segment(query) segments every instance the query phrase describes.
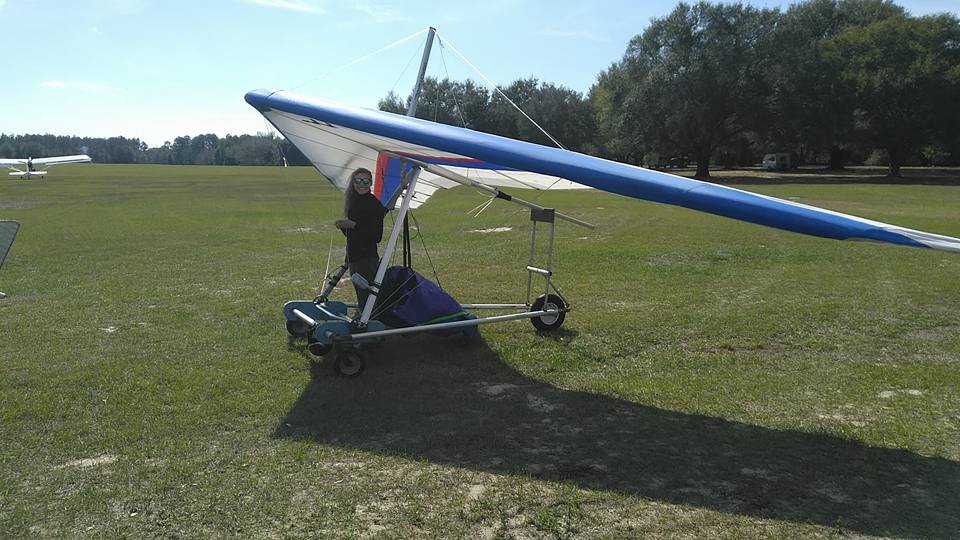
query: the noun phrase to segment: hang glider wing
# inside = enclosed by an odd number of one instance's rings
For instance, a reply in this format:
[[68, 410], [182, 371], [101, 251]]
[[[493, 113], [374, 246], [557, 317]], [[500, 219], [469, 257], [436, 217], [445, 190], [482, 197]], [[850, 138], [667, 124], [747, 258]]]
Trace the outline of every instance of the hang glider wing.
[[589, 187], [649, 201], [674, 205], [799, 233], [834, 239], [866, 240], [960, 252], [960, 239], [905, 228], [727, 187], [668, 174], [572, 152], [394, 114], [299, 97], [290, 93], [256, 90], [246, 94], [246, 100], [263, 114], [283, 135], [300, 149], [323, 175], [341, 190], [347, 189], [350, 171], [363, 166], [373, 171], [383, 157], [408, 156], [421, 162], [432, 160], [435, 166], [456, 174], [442, 176], [425, 171], [421, 173], [415, 195], [415, 205], [422, 204], [437, 189], [457, 186], [456, 175], [491, 186], [543, 189], [567, 189]]
[[4, 261], [14, 240], [19, 229], [19, 223], [15, 221], [5, 220], [0, 220], [0, 267], [2, 267]]
[[[437, 147], [382, 135], [372, 131], [348, 127], [315, 118], [311, 111], [317, 107], [339, 107], [329, 103], [318, 105], [287, 94], [257, 91], [247, 94], [246, 99], [255, 107], [290, 141], [298, 147], [321, 174], [342, 191], [349, 187], [349, 175], [357, 168], [364, 167], [375, 173], [372, 189], [376, 193], [383, 193], [382, 200], [386, 201], [390, 192], [399, 185], [399, 161], [401, 156], [442, 168], [455, 174], [491, 186], [531, 189], [583, 189], [589, 187], [568, 181], [554, 175], [547, 175], [495, 164], [460, 153], [441, 150]], [[414, 208], [422, 204], [439, 189], [456, 187], [463, 183], [424, 170], [419, 177], [412, 202]], [[402, 119], [407, 117], [370, 111]], [[265, 100], [280, 100], [269, 104]]]
[[60, 156], [55, 157], [35, 158], [32, 161], [35, 166], [39, 165], [48, 166], [75, 163], [88, 162], [92, 161], [90, 157], [84, 154], [82, 155]]

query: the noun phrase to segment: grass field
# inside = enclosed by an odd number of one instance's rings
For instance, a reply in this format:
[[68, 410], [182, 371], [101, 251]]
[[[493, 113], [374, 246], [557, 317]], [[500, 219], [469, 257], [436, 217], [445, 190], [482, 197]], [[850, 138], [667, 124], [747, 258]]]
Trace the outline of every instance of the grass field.
[[[960, 536], [960, 256], [925, 250], [811, 238], [684, 210], [593, 192], [528, 194], [531, 198], [597, 224], [594, 231], [559, 224], [555, 266], [557, 283], [575, 306], [559, 334], [539, 336], [527, 321], [484, 326], [478, 341], [424, 337], [392, 340], [372, 353], [360, 379], [341, 379], [325, 364], [312, 367], [304, 342], [288, 339], [283, 326], [282, 302], [316, 295], [333, 237], [335, 265], [343, 253], [342, 239], [329, 231], [343, 200], [310, 169], [82, 165], [58, 167], [43, 181], [0, 180], [0, 219], [17, 219], [23, 226], [0, 276], [0, 369], [0, 537], [392, 537], [457, 538], [683, 537], [754, 538], [871, 536], [948, 538]], [[415, 214], [444, 287], [464, 302], [522, 301], [529, 228], [526, 214], [497, 203], [476, 219], [464, 214], [484, 197], [460, 188], [439, 194]], [[960, 236], [960, 187], [947, 185], [881, 185], [863, 182], [766, 185], [756, 177], [746, 189], [923, 230]], [[415, 262], [427, 276], [432, 272], [418, 239]], [[491, 227], [513, 227], [505, 233], [467, 232]]]

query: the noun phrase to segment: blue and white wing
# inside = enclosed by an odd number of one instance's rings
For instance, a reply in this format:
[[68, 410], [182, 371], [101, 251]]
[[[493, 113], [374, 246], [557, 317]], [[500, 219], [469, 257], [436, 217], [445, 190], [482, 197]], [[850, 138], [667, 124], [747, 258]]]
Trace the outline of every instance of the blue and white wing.
[[[417, 156], [477, 182], [499, 187], [568, 189], [590, 187], [639, 199], [678, 206], [804, 234], [840, 240], [866, 240], [960, 252], [960, 239], [911, 229], [709, 183], [559, 149], [375, 110], [363, 109], [300, 97], [284, 92], [257, 90], [246, 94], [246, 101], [256, 108], [308, 157], [315, 167], [337, 187], [345, 190], [351, 170], [364, 166], [373, 171], [384, 154]], [[421, 205], [435, 190], [459, 185], [448, 176], [438, 176], [425, 171], [418, 182], [415, 201]]]

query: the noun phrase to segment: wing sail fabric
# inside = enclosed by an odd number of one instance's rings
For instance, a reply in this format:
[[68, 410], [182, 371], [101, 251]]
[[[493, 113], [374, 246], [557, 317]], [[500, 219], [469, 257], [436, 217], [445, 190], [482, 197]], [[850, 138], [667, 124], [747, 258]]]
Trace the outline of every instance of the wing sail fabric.
[[32, 160], [34, 165], [56, 165], [73, 163], [90, 162], [91, 158], [85, 154], [83, 155], [62, 156], [43, 158], [35, 158]]
[[[674, 205], [781, 229], [825, 238], [868, 240], [960, 252], [960, 239], [918, 231], [709, 183], [668, 174], [572, 152], [394, 114], [299, 97], [290, 93], [255, 90], [246, 95], [246, 101], [256, 108], [311, 160], [316, 168], [338, 187], [345, 190], [350, 171], [361, 166], [372, 168], [381, 152], [408, 153], [448, 161], [440, 165], [469, 178], [489, 185], [529, 188], [571, 189], [585, 186], [644, 200]], [[418, 181], [414, 204], [422, 204], [435, 189], [454, 187], [455, 182], [424, 172], [420, 177], [424, 185], [422, 194]]]
[[2, 267], [4, 261], [14, 240], [19, 229], [20, 224], [16, 221], [0, 220], [0, 267]]
[[[313, 118], [309, 112], [310, 103], [283, 93], [289, 104], [299, 103], [306, 107], [274, 107], [264, 104], [255, 104], [251, 99], [256, 92], [251, 92], [247, 98], [285, 138], [297, 146], [319, 172], [341, 191], [348, 187], [350, 174], [360, 166], [374, 171], [382, 150], [445, 167], [451, 171], [488, 185], [528, 189], [583, 189], [587, 187], [553, 176], [540, 174], [492, 163], [469, 156], [439, 150], [435, 148], [381, 136], [366, 131], [349, 128]], [[423, 170], [419, 177], [412, 202], [414, 209], [425, 202], [436, 190], [453, 188], [461, 184]]]

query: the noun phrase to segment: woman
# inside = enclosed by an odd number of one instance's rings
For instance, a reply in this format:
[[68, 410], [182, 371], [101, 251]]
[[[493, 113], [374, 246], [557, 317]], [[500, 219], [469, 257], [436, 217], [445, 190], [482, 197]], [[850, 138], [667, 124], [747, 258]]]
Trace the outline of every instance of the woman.
[[[343, 232], [347, 239], [347, 250], [346, 261], [349, 266], [350, 274], [358, 273], [366, 279], [368, 283], [373, 284], [380, 261], [376, 245], [381, 241], [383, 232], [383, 221], [386, 211], [377, 198], [371, 193], [372, 175], [368, 169], [360, 168], [351, 173], [350, 184], [346, 191], [344, 213], [346, 219], [337, 220], [334, 225]], [[368, 297], [369, 292], [354, 285], [358, 302], [358, 308], [361, 313]]]

